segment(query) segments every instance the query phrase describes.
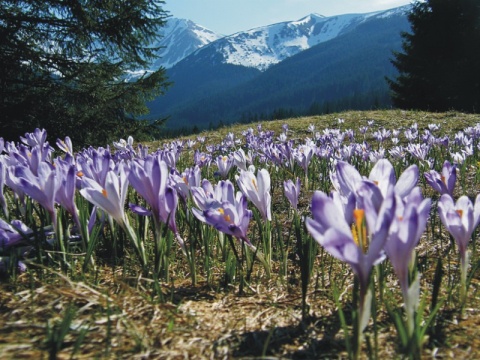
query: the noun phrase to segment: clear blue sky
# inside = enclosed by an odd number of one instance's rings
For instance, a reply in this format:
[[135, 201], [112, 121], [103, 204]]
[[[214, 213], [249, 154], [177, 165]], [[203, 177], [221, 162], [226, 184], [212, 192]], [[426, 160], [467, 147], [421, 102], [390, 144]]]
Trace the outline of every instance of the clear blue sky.
[[329, 16], [352, 13], [364, 13], [388, 9], [412, 3], [412, 0], [165, 0], [164, 9], [168, 11], [172, 17], [189, 19], [219, 34], [227, 35], [257, 27], [284, 21], [297, 20], [311, 13], [317, 13], [322, 15]]

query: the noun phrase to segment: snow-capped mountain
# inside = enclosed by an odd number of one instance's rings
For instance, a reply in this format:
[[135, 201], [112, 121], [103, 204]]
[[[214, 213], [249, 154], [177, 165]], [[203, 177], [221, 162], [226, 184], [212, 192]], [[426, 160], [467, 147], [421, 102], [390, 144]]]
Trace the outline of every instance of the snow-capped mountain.
[[223, 63], [257, 68], [262, 71], [300, 52], [327, 41], [355, 29], [359, 25], [369, 19], [377, 17], [387, 17], [407, 11], [409, 5], [393, 9], [363, 14], [349, 14], [327, 17], [316, 14], [311, 14], [299, 20], [279, 23], [256, 28], [221, 38], [195, 52], [191, 61], [204, 61], [203, 58], [219, 59], [218, 54], [220, 54]]
[[212, 31], [189, 20], [174, 18], [169, 18], [166, 24], [161, 31], [162, 39], [158, 42], [151, 45], [155, 47], [160, 47], [158, 54], [161, 57], [151, 65], [151, 69], [155, 70], [162, 66], [166, 68], [170, 68], [189, 55], [200, 48], [222, 37]]
[[209, 124], [250, 121], [248, 119], [275, 117], [280, 113], [311, 114], [357, 108], [364, 109], [389, 105], [389, 90], [385, 78], [393, 78], [397, 71], [391, 63], [392, 52], [401, 50], [402, 42], [401, 33], [409, 31], [410, 27], [407, 16], [410, 6], [364, 14], [350, 14], [328, 17], [313, 14], [299, 20], [269, 25], [223, 37], [195, 51], [167, 71], [168, 78], [174, 84], [167, 93], [148, 103], [152, 118], [170, 118], [168, 128], [194, 127], [204, 128]]

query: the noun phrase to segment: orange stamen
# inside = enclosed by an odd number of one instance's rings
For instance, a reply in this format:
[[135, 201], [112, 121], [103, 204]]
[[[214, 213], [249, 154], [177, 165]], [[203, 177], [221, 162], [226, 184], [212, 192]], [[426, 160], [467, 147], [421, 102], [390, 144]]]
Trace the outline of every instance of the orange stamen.
[[102, 193], [104, 197], [107, 197], [107, 193], [106, 189], [102, 189]]

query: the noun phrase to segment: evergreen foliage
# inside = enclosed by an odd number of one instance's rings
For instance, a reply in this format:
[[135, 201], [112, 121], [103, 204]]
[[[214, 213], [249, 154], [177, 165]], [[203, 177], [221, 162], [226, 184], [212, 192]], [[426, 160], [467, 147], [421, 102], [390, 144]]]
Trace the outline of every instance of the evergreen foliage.
[[156, 49], [151, 47], [168, 15], [162, 9], [163, 1], [129, 0], [58, 1], [54, 0], [0, 0], [0, 86], [1, 90], [0, 113], [0, 136], [11, 141], [38, 127], [47, 130], [52, 139], [70, 136], [76, 146], [103, 144], [107, 141], [129, 135], [139, 136], [156, 129], [162, 121], [153, 122], [137, 121], [135, 117], [147, 113], [146, 101], [163, 93], [168, 86], [164, 69], [138, 77], [135, 81], [128, 81], [128, 72], [144, 67], [155, 58]]
[[480, 0], [428, 0], [423, 2], [417, 1], [413, 6], [408, 18], [411, 25], [411, 33], [406, 32], [402, 33], [403, 43], [403, 52], [394, 52], [394, 58], [392, 62], [399, 72], [398, 77], [394, 80], [388, 79], [389, 85], [393, 93], [392, 98], [394, 105], [401, 108], [437, 111], [457, 110], [468, 112], [479, 112], [480, 105]]

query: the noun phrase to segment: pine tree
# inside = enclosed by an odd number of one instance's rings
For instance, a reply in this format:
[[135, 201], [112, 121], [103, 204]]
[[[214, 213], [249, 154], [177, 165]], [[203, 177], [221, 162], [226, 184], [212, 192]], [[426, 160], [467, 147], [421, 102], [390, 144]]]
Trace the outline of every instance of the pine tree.
[[164, 92], [168, 86], [164, 69], [142, 75], [135, 81], [127, 81], [128, 73], [145, 67], [155, 58], [156, 50], [151, 45], [159, 36], [159, 30], [165, 23], [168, 14], [162, 9], [163, 1], [137, 0], [70, 0], [66, 1], [50, 0], [0, 0], [0, 137], [10, 140], [18, 140], [18, 136], [32, 131], [37, 127], [46, 129], [50, 139], [71, 137], [75, 145], [100, 144], [139, 129], [147, 125], [145, 121], [136, 121], [135, 117], [147, 113], [146, 101]]
[[439, 111], [457, 110], [468, 112], [480, 112], [480, 0], [427, 0], [423, 2], [417, 1], [412, 6], [412, 10], [408, 17], [411, 25], [411, 33], [402, 33], [403, 43], [402, 48], [403, 52], [395, 52], [392, 62], [397, 69], [399, 74], [395, 80], [387, 79], [392, 93], [393, 104], [399, 108]]

